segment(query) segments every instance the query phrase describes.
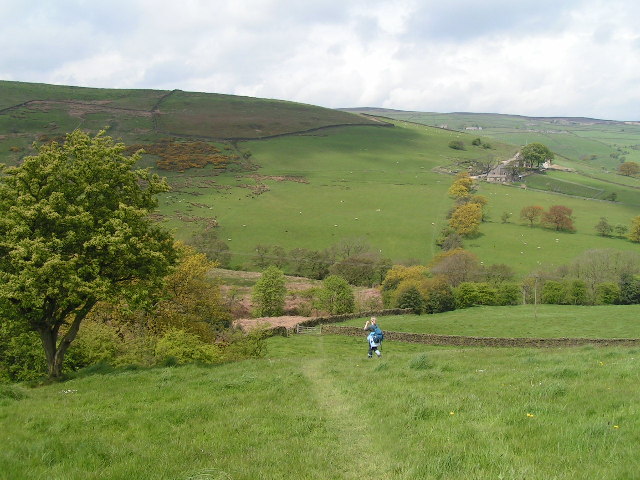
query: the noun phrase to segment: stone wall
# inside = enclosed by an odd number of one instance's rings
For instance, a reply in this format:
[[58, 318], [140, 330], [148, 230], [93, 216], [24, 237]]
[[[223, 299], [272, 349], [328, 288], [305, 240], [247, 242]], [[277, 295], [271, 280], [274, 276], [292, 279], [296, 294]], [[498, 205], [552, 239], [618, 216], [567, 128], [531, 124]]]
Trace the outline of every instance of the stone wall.
[[[576, 338], [510, 338], [476, 337], [445, 335], [409, 333], [385, 331], [385, 340], [392, 340], [411, 343], [419, 343], [431, 345], [466, 346], [513, 347], [529, 347], [533, 348], [578, 346], [583, 345], [608, 346], [640, 346], [640, 339], [635, 338], [631, 339], [620, 338], [604, 339]], [[322, 328], [322, 334], [334, 334], [361, 337], [366, 336], [366, 332], [360, 327], [325, 325]]]

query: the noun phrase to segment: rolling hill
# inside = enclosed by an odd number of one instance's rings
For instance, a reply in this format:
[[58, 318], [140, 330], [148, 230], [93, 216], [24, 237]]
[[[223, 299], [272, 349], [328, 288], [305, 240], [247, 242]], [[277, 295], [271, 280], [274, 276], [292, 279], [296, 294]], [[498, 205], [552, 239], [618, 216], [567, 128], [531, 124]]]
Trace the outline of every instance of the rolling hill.
[[[211, 228], [230, 249], [233, 268], [252, 269], [257, 245], [277, 245], [288, 251], [296, 248], [323, 249], [349, 238], [366, 241], [372, 249], [395, 262], [412, 259], [425, 263], [440, 251], [435, 244], [453, 202], [446, 194], [454, 172], [482, 163], [495, 163], [510, 158], [525, 140], [546, 142], [559, 156], [558, 162], [574, 168], [574, 173], [548, 173], [527, 188], [481, 183], [478, 193], [488, 198], [487, 217], [478, 237], [465, 242], [465, 247], [477, 254], [484, 263], [506, 263], [522, 275], [542, 265], [561, 265], [587, 249], [610, 248], [638, 251], [638, 245], [621, 238], [598, 237], [593, 227], [604, 216], [612, 225], [628, 225], [640, 208], [640, 181], [610, 172], [618, 161], [611, 153], [634, 160], [640, 140], [640, 127], [616, 122], [582, 121], [575, 125], [567, 119], [529, 119], [525, 117], [471, 114], [429, 114], [367, 110], [364, 115], [289, 102], [225, 95], [169, 91], [94, 89], [0, 81], [0, 161], [11, 165], [33, 152], [32, 143], [61, 139], [65, 133], [79, 127], [94, 132], [107, 126], [109, 134], [129, 145], [132, 152], [142, 147], [146, 152], [141, 163], [166, 177], [174, 189], [161, 197], [158, 217], [179, 239], [188, 240], [196, 233]], [[518, 218], [521, 207], [534, 204], [546, 208], [560, 203], [573, 209], [577, 233], [569, 234], [525, 226]], [[491, 148], [474, 147], [470, 142], [480, 136]], [[451, 140], [462, 141], [466, 150], [449, 149]], [[554, 126], [570, 133], [543, 133]], [[504, 212], [512, 215], [507, 223], [500, 221]], [[604, 201], [614, 193], [617, 201]]]

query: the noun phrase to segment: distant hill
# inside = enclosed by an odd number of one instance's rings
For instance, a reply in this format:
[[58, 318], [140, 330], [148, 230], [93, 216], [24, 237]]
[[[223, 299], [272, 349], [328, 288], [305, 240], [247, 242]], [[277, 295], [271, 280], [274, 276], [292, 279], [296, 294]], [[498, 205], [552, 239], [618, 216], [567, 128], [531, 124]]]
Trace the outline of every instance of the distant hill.
[[10, 161], [18, 155], [6, 155], [10, 152], [18, 153], [28, 148], [33, 141], [46, 141], [78, 128], [94, 131], [107, 127], [111, 135], [128, 143], [150, 143], [167, 137], [194, 138], [210, 141], [256, 139], [309, 131], [340, 125], [386, 125], [382, 122], [351, 113], [292, 102], [228, 95], [179, 91], [102, 89], [6, 81], [0, 81], [0, 161]]

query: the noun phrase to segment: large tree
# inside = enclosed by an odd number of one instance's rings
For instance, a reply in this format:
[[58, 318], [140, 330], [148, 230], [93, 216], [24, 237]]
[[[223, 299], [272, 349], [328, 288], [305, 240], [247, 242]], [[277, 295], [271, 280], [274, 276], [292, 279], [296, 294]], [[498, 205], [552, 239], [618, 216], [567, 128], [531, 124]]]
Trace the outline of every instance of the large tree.
[[554, 158], [554, 154], [548, 147], [541, 143], [536, 142], [528, 144], [521, 149], [521, 154], [525, 168], [539, 168], [541, 164], [548, 160], [552, 160]]
[[475, 203], [469, 203], [459, 206], [455, 209], [449, 221], [449, 225], [459, 235], [468, 237], [477, 234], [483, 216], [482, 205]]
[[543, 207], [534, 205], [526, 206], [521, 209], [520, 216], [521, 219], [526, 220], [530, 222], [530, 227], [533, 227], [534, 222], [538, 220], [542, 215], [544, 211]]
[[618, 168], [619, 173], [626, 176], [637, 176], [640, 172], [640, 164], [633, 162], [623, 162]]
[[144, 300], [159, 287], [170, 266], [175, 263], [176, 254], [171, 236], [150, 219], [149, 214], [157, 205], [156, 194], [168, 190], [167, 183], [146, 170], [133, 168], [140, 155], [124, 156], [124, 145], [116, 143], [102, 132], [92, 137], [80, 131], [73, 131], [62, 144], [54, 142], [40, 147], [37, 155], [25, 158], [21, 166], [4, 168], [0, 181], [0, 312], [5, 321], [18, 322], [37, 332], [43, 344], [50, 378], [62, 375], [64, 356], [77, 334], [83, 320], [99, 300], [127, 299], [131, 303]]
[[550, 207], [549, 211], [543, 213], [542, 220], [544, 225], [550, 228], [554, 228], [558, 231], [562, 230], [567, 231], [575, 231], [575, 228], [573, 224], [572, 213], [572, 209], [561, 205], [557, 205]]

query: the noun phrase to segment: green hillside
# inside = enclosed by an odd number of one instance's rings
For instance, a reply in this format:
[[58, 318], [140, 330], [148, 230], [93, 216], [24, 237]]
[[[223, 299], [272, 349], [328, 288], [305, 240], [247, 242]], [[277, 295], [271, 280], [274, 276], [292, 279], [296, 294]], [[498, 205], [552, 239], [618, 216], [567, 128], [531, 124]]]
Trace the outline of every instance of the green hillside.
[[[288, 251], [297, 248], [321, 250], [346, 240], [366, 241], [374, 251], [396, 262], [411, 259], [426, 263], [441, 250], [434, 244], [446, 222], [453, 200], [446, 195], [454, 172], [509, 159], [518, 150], [519, 138], [505, 133], [521, 133], [531, 118], [464, 114], [445, 130], [419, 123], [454, 122], [445, 114], [396, 113], [401, 120], [391, 120], [387, 110], [383, 119], [289, 102], [223, 95], [169, 91], [95, 89], [0, 81], [0, 161], [11, 164], [34, 152], [31, 143], [62, 139], [63, 134], [76, 128], [95, 131], [107, 126], [109, 134], [131, 146], [131, 151], [145, 149], [142, 164], [166, 177], [174, 190], [160, 197], [159, 219], [181, 240], [190, 240], [193, 235], [212, 227], [218, 238], [230, 248], [232, 268], [252, 269], [257, 245], [279, 246]], [[573, 173], [554, 172], [526, 179], [527, 189], [481, 183], [478, 192], [489, 199], [479, 237], [465, 241], [465, 247], [478, 255], [485, 264], [506, 263], [522, 276], [541, 265], [560, 265], [584, 251], [592, 248], [638, 249], [638, 245], [621, 238], [597, 236], [593, 226], [604, 216], [613, 225], [628, 225], [640, 207], [640, 180], [609, 173], [600, 156], [586, 162], [579, 158], [594, 151], [580, 141], [585, 139], [613, 152], [624, 127], [624, 147], [631, 157], [637, 126], [608, 122], [574, 125], [560, 125], [573, 133], [555, 137], [572, 140], [573, 155], [567, 146], [558, 162], [577, 168]], [[518, 218], [521, 207], [536, 204], [546, 209], [559, 203], [573, 209], [577, 233], [569, 234], [525, 226]], [[450, 127], [467, 125], [472, 120], [484, 130], [456, 131]], [[448, 147], [453, 140], [463, 142], [464, 151]], [[485, 147], [471, 144], [480, 134]], [[500, 221], [505, 212], [512, 214], [507, 224]]]

